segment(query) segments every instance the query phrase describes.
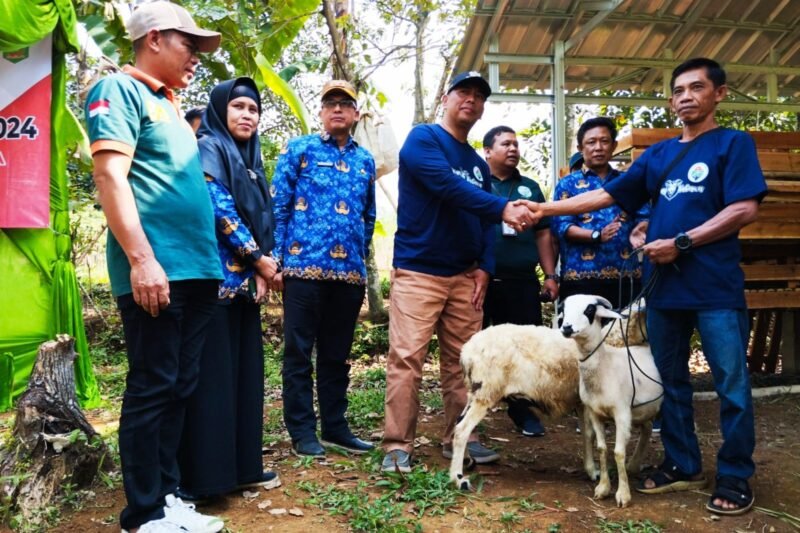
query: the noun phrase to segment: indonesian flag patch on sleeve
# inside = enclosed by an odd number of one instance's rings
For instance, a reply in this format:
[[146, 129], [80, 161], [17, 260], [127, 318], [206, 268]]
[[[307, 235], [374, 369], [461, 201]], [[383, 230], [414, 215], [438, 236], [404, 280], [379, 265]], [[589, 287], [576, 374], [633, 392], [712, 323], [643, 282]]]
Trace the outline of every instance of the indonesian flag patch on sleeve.
[[89, 116], [94, 117], [98, 115], [105, 115], [109, 114], [110, 110], [110, 104], [108, 100], [103, 99], [90, 103], [88, 107], [89, 111]]

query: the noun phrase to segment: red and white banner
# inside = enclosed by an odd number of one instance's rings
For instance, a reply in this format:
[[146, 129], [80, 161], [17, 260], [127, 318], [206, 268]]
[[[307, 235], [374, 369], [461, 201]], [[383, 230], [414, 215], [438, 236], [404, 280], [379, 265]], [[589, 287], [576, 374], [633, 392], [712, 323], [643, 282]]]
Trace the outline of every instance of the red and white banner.
[[1, 53], [0, 58], [0, 149], [0, 228], [49, 228], [50, 149], [52, 70], [52, 48], [51, 35], [36, 44], [19, 51]]

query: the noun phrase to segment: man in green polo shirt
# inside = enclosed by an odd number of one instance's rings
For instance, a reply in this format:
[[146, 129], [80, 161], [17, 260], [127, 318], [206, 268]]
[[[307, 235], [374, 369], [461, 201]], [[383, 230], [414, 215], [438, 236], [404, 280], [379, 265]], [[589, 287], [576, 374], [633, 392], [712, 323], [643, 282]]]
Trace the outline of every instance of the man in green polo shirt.
[[[555, 259], [549, 226], [549, 219], [543, 218], [534, 228], [519, 233], [503, 222], [496, 229], [495, 251], [496, 269], [488, 288], [484, 306], [484, 327], [508, 323], [524, 325], [532, 324], [542, 325], [542, 317], [540, 299], [551, 301], [558, 297], [558, 287], [555, 274]], [[493, 193], [510, 201], [519, 199], [532, 200], [544, 197], [538, 184], [534, 181], [521, 175], [517, 169], [519, 161], [519, 146], [514, 130], [506, 126], [497, 126], [488, 131], [483, 140], [484, 154], [491, 171], [492, 189]], [[508, 414], [523, 435], [532, 437], [544, 435], [544, 428], [536, 415], [529, 409], [530, 401], [508, 398]], [[541, 287], [536, 272], [537, 265], [541, 265], [546, 279]]]
[[88, 92], [86, 114], [94, 165], [94, 178], [109, 228], [107, 258], [112, 290], [121, 313], [127, 348], [129, 365], [119, 427], [119, 447], [127, 504], [119, 519], [124, 532], [217, 532], [224, 526], [222, 520], [200, 514], [174, 496], [179, 480], [177, 453], [187, 399], [196, 386], [199, 360], [206, 326], [214, 308], [221, 271], [216, 246], [212, 209], [204, 180], [194, 134], [180, 112], [173, 90], [188, 87], [199, 62], [198, 53], [215, 51], [220, 41], [219, 33], [199, 29], [184, 8], [162, 1], [141, 5], [127, 23], [135, 54], [135, 67], [126, 66], [122, 72], [102, 79]]

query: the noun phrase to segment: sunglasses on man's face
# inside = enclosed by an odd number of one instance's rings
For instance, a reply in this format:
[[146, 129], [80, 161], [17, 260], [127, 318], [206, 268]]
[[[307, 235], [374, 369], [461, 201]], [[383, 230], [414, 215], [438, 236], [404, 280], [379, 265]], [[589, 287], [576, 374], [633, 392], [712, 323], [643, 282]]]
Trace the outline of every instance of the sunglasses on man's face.
[[323, 100], [322, 105], [325, 109], [334, 109], [338, 106], [344, 109], [349, 109], [347, 108], [356, 109], [356, 102], [350, 99], [332, 100]]

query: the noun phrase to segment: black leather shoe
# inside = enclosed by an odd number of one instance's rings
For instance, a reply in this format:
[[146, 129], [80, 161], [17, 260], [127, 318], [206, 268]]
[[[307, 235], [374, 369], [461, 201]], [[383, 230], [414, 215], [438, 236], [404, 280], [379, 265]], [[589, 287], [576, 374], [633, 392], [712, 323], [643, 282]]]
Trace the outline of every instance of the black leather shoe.
[[292, 442], [292, 450], [295, 455], [301, 456], [324, 457], [325, 455], [325, 450], [316, 439], [310, 439], [308, 440]]
[[327, 447], [334, 447], [343, 449], [354, 454], [364, 454], [376, 448], [373, 444], [362, 440], [354, 436], [347, 436], [349, 437], [337, 438], [329, 438], [323, 437], [322, 444]]
[[183, 501], [188, 503], [192, 503], [196, 505], [204, 505], [208, 504], [211, 499], [213, 499], [213, 495], [205, 495], [197, 494], [190, 492], [186, 491], [180, 487], [175, 490], [174, 495], [175, 497], [179, 498]]

